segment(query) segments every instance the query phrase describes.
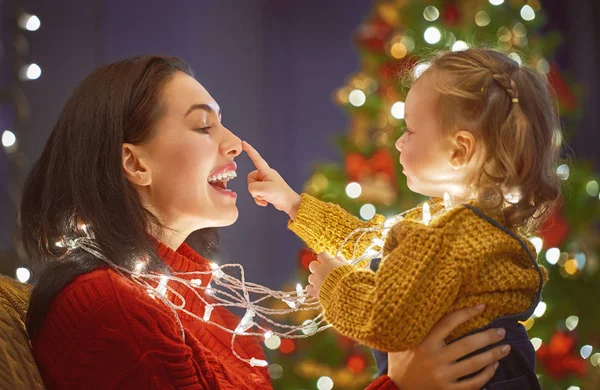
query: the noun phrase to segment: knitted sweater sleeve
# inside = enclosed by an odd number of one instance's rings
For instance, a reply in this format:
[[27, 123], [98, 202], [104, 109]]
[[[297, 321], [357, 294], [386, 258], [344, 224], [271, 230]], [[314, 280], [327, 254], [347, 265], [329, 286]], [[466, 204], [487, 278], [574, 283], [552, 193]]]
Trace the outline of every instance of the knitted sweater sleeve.
[[[307, 194], [302, 194], [302, 201], [296, 219], [288, 224], [289, 229], [297, 235], [316, 253], [326, 252], [334, 256], [346, 238], [358, 228], [369, 228], [381, 226], [385, 220], [385, 216], [377, 215], [367, 223], [353, 216], [337, 205], [321, 201]], [[370, 245], [373, 238], [380, 236], [381, 231], [364, 233], [363, 232], [355, 233], [344, 245], [341, 251], [342, 255], [348, 259], [359, 255]]]
[[371, 347], [384, 351], [398, 351], [412, 348], [420, 344], [438, 320], [447, 312], [457, 296], [461, 283], [461, 275], [457, 265], [452, 258], [452, 250], [444, 245], [444, 228], [427, 226], [415, 222], [405, 221], [394, 226], [386, 243], [386, 252], [389, 253], [384, 259], [377, 273], [347, 265], [336, 268], [327, 276], [320, 290], [319, 298], [324, 310], [324, 317], [341, 333]]

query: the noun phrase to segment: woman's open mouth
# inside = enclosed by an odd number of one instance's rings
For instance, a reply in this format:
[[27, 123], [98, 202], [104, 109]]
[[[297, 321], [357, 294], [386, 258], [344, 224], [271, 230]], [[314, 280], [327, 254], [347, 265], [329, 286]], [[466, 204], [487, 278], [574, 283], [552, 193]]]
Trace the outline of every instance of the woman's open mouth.
[[222, 194], [222, 195], [226, 195], [232, 197], [237, 197], [237, 194], [231, 190], [227, 188], [227, 182], [238, 176], [234, 170], [227, 170], [213, 175], [208, 178], [209, 184], [218, 192]]

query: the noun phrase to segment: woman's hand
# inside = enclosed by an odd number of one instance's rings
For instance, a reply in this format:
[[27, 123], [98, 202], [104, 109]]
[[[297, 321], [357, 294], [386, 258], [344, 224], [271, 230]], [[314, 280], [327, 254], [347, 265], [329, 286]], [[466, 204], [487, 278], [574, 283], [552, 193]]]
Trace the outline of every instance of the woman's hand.
[[331, 271], [336, 268], [343, 265], [348, 265], [349, 263], [341, 258], [337, 257], [333, 257], [326, 253], [321, 253], [317, 256], [317, 260], [310, 263], [309, 265], [309, 269], [311, 273], [308, 278], [309, 285], [307, 287], [307, 292], [312, 296], [318, 298], [319, 292], [324, 280]]
[[[504, 338], [505, 333], [504, 329], [491, 329], [474, 334], [447, 345], [443, 342], [453, 330], [459, 325], [481, 313], [483, 306], [463, 309], [450, 314], [440, 320], [421, 344], [413, 350], [392, 353], [388, 353], [388, 375], [398, 388], [404, 390], [425, 390], [434, 389], [463, 390], [480, 389], [493, 377], [499, 361], [509, 353], [511, 347], [507, 345], [500, 346], [458, 362], [457, 360], [484, 347], [497, 343]], [[459, 382], [457, 380], [464, 376], [483, 370], [475, 376]]]
[[247, 154], [257, 169], [248, 175], [248, 189], [257, 204], [264, 207], [270, 203], [278, 210], [285, 212], [293, 221], [296, 217], [301, 200], [301, 196], [292, 189], [285, 181], [276, 170], [272, 169], [268, 164], [252, 146], [244, 140], [242, 143], [243, 149]]

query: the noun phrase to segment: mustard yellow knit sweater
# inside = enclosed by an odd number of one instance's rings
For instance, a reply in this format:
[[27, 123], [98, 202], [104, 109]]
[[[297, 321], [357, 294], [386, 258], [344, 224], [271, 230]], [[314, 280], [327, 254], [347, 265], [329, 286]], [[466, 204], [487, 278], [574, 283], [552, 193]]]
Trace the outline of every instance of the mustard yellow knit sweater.
[[[324, 310], [325, 319], [341, 333], [359, 342], [382, 351], [397, 351], [409, 349], [419, 344], [438, 320], [448, 313], [466, 307], [483, 303], [487, 306], [482, 314], [457, 328], [449, 337], [449, 341], [488, 324], [495, 318], [524, 311], [532, 305], [539, 286], [539, 276], [525, 252], [517, 241], [464, 206], [459, 206], [442, 213], [427, 225], [421, 223], [421, 207], [409, 213], [403, 221], [396, 224], [389, 232], [384, 247], [383, 259], [377, 272], [346, 265], [334, 269], [325, 280], [320, 290], [319, 299]], [[357, 228], [381, 225], [386, 218], [379, 215], [368, 222], [359, 220], [336, 205], [322, 202], [304, 193], [298, 214], [294, 221], [290, 221], [289, 228], [305, 241], [313, 251], [335, 254], [345, 238]], [[341, 250], [346, 259], [351, 257], [356, 240], [349, 240]], [[360, 254], [371, 242], [373, 234], [363, 236], [358, 246]], [[443, 206], [439, 202], [430, 201], [432, 216]], [[524, 240], [532, 254], [537, 253], [528, 240]], [[548, 273], [542, 268], [544, 283]]]

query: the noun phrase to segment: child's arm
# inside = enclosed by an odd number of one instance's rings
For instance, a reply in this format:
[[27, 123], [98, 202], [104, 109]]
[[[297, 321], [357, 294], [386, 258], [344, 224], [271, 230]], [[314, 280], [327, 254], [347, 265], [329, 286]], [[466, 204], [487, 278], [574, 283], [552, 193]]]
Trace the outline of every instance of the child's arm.
[[[368, 222], [363, 221], [355, 217], [337, 205], [321, 201], [307, 194], [302, 194], [300, 203], [295, 220], [290, 220], [288, 227], [306, 243], [315, 253], [326, 252], [335, 255], [345, 239], [357, 229], [362, 228], [381, 227], [386, 218], [378, 214]], [[372, 243], [372, 238], [381, 237], [381, 229], [363, 235], [363, 231], [355, 232], [342, 248], [342, 254], [346, 259], [361, 255], [366, 248]], [[356, 245], [356, 254], [354, 252]]]
[[383, 261], [377, 273], [366, 270], [359, 270], [349, 265], [338, 266], [325, 279], [319, 293], [319, 298], [324, 310], [325, 319], [329, 322], [341, 333], [371, 347], [384, 351], [399, 351], [416, 347], [425, 337], [437, 321], [445, 315], [456, 299], [461, 283], [459, 268], [452, 257], [452, 251], [444, 242], [444, 229], [440, 227], [432, 227], [413, 222], [402, 222], [394, 227], [390, 233], [395, 238], [396, 246]]
[[[337, 205], [320, 201], [306, 194], [300, 195], [295, 192], [275, 170], [271, 168], [268, 164], [253, 147], [246, 142], [243, 142], [243, 147], [257, 169], [248, 175], [248, 189], [257, 204], [263, 207], [270, 203], [277, 209], [288, 214], [290, 218], [289, 228], [305, 241], [310, 248], [317, 253], [324, 252], [336, 254], [339, 247], [346, 238], [357, 228], [368, 228], [382, 225], [385, 220], [383, 216], [377, 215], [369, 222], [363, 221], [351, 215]], [[368, 232], [361, 238], [356, 247], [356, 256], [360, 255], [371, 243], [373, 238], [381, 236], [381, 232]], [[342, 254], [347, 258], [353, 257], [355, 245], [362, 232], [358, 232], [350, 239], [342, 249]]]

